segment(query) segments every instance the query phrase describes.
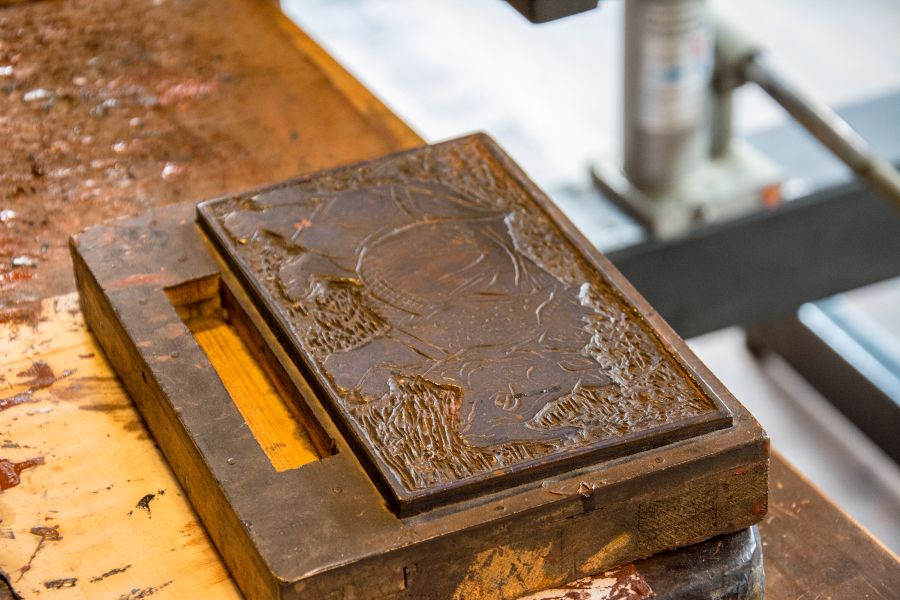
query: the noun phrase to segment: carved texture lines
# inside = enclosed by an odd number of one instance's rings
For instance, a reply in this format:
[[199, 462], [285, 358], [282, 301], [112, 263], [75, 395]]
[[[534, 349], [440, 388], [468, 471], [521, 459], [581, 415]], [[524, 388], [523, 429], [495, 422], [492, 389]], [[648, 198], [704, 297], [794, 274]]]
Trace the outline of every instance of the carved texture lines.
[[[266, 291], [268, 307], [286, 317], [292, 336], [315, 365], [317, 373], [338, 400], [338, 408], [408, 493], [452, 484], [507, 467], [713, 411], [715, 407], [610, 283], [593, 269], [534, 200], [473, 139], [414, 151], [360, 166], [329, 172], [261, 193], [207, 203], [200, 212], [215, 222], [227, 248], [241, 258], [242, 266]], [[519, 435], [486, 443], [466, 432], [473, 426], [472, 392], [461, 383], [451, 384], [429, 374], [454, 356], [436, 358], [424, 339], [410, 344], [410, 352], [421, 355], [390, 368], [379, 366], [384, 379], [380, 393], [366, 392], [361, 385], [341, 385], [326, 363], [330, 359], [400, 335], [404, 326], [446, 307], [414, 290], [391, 282], [390, 263], [367, 257], [376, 227], [363, 224], [360, 246], [343, 251], [329, 247], [328, 231], [317, 237], [310, 224], [321, 216], [322, 206], [336, 211], [335, 194], [365, 188], [382, 195], [380, 212], [362, 218], [385, 222], [385, 230], [402, 231], [419, 226], [454, 232], [466, 222], [491, 239], [502, 236], [488, 225], [495, 214], [505, 226], [508, 247], [499, 239], [515, 267], [515, 286], [548, 298], [535, 312], [540, 325], [543, 306], [560, 311], [558, 295], [569, 294], [578, 310], [574, 330], [584, 342], [577, 350], [583, 361], [593, 361], [599, 374], [588, 382], [568, 372], [570, 385], [520, 419]], [[472, 293], [480, 303], [494, 282], [464, 275], [482, 260], [484, 255], [437, 278], [462, 281], [451, 293]], [[526, 261], [552, 277], [530, 277]], [[508, 398], [528, 397], [510, 382]], [[547, 386], [534, 392], [543, 399], [554, 388]], [[360, 375], [360, 382], [372, 377], [374, 366]], [[538, 354], [548, 345], [545, 331]], [[315, 253], [314, 247], [330, 248], [329, 253]]]

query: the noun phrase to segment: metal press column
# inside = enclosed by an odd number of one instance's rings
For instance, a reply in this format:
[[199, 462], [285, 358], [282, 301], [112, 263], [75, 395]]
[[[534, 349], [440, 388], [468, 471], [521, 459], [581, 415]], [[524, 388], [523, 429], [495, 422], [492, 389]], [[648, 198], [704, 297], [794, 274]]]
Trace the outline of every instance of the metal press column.
[[624, 172], [633, 185], [650, 197], [663, 194], [681, 177], [698, 167], [709, 155], [709, 120], [710, 84], [714, 54], [712, 27], [705, 0], [625, 0], [624, 82]]

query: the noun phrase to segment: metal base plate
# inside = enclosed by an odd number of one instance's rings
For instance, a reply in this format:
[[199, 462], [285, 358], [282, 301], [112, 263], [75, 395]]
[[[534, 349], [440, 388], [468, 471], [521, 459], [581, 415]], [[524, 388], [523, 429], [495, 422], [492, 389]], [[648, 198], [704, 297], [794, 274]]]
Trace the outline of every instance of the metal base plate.
[[602, 160], [593, 166], [592, 173], [595, 184], [606, 196], [647, 227], [657, 239], [669, 239], [681, 236], [697, 226], [731, 220], [754, 212], [762, 208], [779, 203], [781, 199], [779, 185], [781, 174], [778, 167], [753, 147], [740, 140], [734, 140], [727, 155], [709, 161], [679, 182], [676, 186], [661, 193], [649, 194], [634, 186], [621, 169], [621, 160]]

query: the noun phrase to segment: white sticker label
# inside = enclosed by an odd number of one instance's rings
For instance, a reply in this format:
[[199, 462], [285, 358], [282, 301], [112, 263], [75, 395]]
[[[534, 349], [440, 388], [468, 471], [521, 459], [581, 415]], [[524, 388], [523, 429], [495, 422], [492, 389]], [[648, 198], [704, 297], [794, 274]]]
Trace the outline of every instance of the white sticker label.
[[644, 34], [641, 47], [642, 57], [642, 87], [639, 103], [639, 123], [645, 129], [652, 132], [667, 133], [694, 127], [705, 114], [713, 62], [712, 38], [704, 2], [697, 0], [674, 3], [647, 3], [643, 10]]

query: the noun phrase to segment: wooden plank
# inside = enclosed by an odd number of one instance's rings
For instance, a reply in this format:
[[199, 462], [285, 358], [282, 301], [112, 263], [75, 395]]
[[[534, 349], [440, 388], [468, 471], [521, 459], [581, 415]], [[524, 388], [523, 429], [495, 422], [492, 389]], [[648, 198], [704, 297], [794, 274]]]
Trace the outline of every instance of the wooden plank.
[[798, 598], [813, 598], [889, 600], [897, 597], [900, 586], [900, 559], [827, 498], [813, 485], [799, 474], [776, 453], [772, 462], [770, 510], [760, 527], [765, 546], [766, 596], [767, 600], [794, 600]]
[[223, 320], [212, 317], [198, 317], [187, 322], [188, 327], [220, 376], [226, 389], [277, 472], [293, 469], [321, 458], [307, 431], [297, 421], [269, 378], [233, 327]]

